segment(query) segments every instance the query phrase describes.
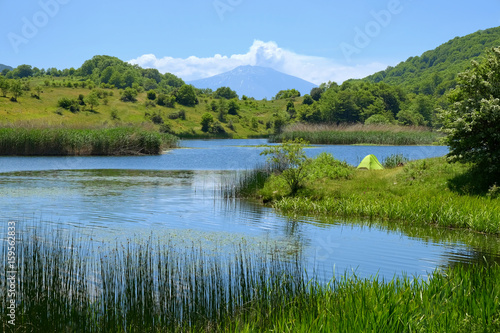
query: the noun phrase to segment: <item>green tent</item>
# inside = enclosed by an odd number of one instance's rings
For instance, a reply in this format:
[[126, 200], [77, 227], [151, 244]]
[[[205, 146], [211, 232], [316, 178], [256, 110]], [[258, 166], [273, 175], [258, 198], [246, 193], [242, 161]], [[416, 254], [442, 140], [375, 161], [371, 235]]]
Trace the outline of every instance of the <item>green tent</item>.
[[363, 159], [357, 168], [360, 169], [376, 170], [380, 170], [384, 168], [383, 167], [376, 157], [375, 155], [370, 154]]

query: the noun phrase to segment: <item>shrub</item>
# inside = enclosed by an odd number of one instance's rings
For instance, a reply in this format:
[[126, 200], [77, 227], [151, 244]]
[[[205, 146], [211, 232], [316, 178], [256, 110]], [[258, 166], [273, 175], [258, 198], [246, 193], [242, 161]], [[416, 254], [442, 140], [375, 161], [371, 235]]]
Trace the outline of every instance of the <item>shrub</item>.
[[207, 132], [209, 131], [214, 120], [213, 116], [209, 113], [204, 113], [202, 116], [201, 123], [200, 123], [202, 127], [201, 129], [203, 132]]
[[311, 161], [307, 168], [308, 180], [314, 180], [328, 178], [333, 180], [338, 179], [350, 179], [354, 171], [354, 168], [344, 161], [340, 161], [335, 159], [333, 155], [323, 152]]
[[304, 148], [310, 144], [302, 139], [297, 139], [293, 141], [286, 141], [277, 146], [271, 146], [262, 151], [261, 155], [268, 156], [267, 161], [270, 165], [271, 169], [281, 171], [281, 177], [285, 180], [289, 187], [291, 194], [294, 195], [303, 185], [304, 181], [308, 175], [307, 171], [307, 166], [310, 162], [310, 159], [305, 155]]
[[133, 102], [137, 101], [136, 96], [137, 98], [138, 93], [136, 89], [128, 87], [122, 92], [121, 100], [125, 102]]
[[157, 97], [155, 91], [151, 90], [147, 92], [147, 98], [150, 100], [154, 101], [156, 98]]
[[213, 134], [221, 134], [226, 133], [225, 129], [219, 121], [214, 121], [210, 127], [209, 132]]
[[74, 105], [75, 101], [71, 99], [66, 97], [63, 97], [58, 100], [57, 106], [68, 110]]

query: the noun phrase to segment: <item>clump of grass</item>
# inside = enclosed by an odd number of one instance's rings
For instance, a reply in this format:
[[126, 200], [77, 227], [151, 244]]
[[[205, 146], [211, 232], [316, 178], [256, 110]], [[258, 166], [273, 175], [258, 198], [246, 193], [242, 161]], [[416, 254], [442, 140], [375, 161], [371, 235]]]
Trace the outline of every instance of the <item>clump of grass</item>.
[[82, 129], [46, 128], [42, 129], [34, 128], [0, 128], [0, 155], [38, 156], [45, 155], [125, 155], [158, 154], [164, 149], [170, 147], [175, 147], [177, 143], [177, 138], [170, 134], [151, 131], [135, 128], [118, 128]]
[[227, 199], [232, 198], [245, 198], [254, 196], [257, 191], [263, 187], [266, 181], [272, 173], [272, 170], [265, 164], [254, 169], [241, 172], [236, 174], [232, 177], [223, 181], [221, 188], [222, 196]]
[[391, 154], [391, 155], [387, 157], [383, 160], [382, 165], [386, 168], [394, 168], [399, 166], [403, 166], [410, 160], [407, 158], [402, 154]]
[[270, 142], [279, 142], [301, 138], [308, 141], [313, 144], [337, 144], [341, 145], [360, 144], [401, 145], [428, 145], [436, 143], [441, 136], [439, 133], [430, 131], [427, 127], [408, 127], [392, 125], [324, 125], [295, 124], [288, 127], [280, 134], [270, 138]]

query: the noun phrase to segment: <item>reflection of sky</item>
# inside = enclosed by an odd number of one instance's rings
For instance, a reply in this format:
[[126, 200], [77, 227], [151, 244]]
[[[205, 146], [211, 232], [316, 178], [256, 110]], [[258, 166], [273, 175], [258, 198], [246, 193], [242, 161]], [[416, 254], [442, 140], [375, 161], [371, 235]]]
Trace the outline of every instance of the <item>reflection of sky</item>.
[[[179, 172], [169, 171], [151, 171], [101, 170], [97, 171], [51, 171], [8, 174], [0, 175], [0, 207], [2, 222], [8, 219], [49, 222], [53, 225], [75, 227], [83, 233], [106, 242], [136, 237], [146, 238], [151, 235], [158, 236], [178, 242], [191, 242], [204, 247], [218, 243], [237, 243], [244, 239], [251, 246], [263, 243], [278, 244], [287, 254], [302, 249], [307, 259], [310, 272], [315, 269], [320, 278], [330, 279], [334, 268], [337, 275], [352, 269], [361, 277], [377, 274], [387, 278], [405, 272], [409, 274], [424, 274], [451, 261], [467, 261], [474, 253], [456, 241], [446, 241], [442, 242], [427, 238], [424, 231], [421, 238], [416, 231], [410, 237], [401, 231], [392, 231], [379, 227], [371, 227], [331, 220], [321, 222], [310, 219], [293, 220], [276, 214], [272, 209], [246, 201], [230, 201], [220, 200], [217, 191], [221, 178], [228, 177], [228, 172], [196, 171]], [[442, 234], [443, 239], [453, 239], [451, 232]]]
[[[221, 170], [252, 169], [258, 164], [265, 163], [265, 157], [259, 155], [263, 148], [259, 147], [247, 147], [266, 144], [267, 140], [263, 139], [239, 139], [237, 140], [187, 140], [180, 143], [185, 149], [175, 149], [158, 156], [89, 157], [0, 157], [0, 172], [28, 170], [35, 170], [104, 169], [170, 170]], [[323, 146], [316, 146], [306, 149], [307, 154], [312, 157], [324, 151], [333, 154], [335, 158], [346, 161], [353, 165], [357, 165], [367, 154], [374, 154], [381, 161], [392, 154], [402, 154], [411, 160], [429, 157], [442, 156], [448, 153], [448, 148], [441, 146], [341, 146], [325, 145]]]

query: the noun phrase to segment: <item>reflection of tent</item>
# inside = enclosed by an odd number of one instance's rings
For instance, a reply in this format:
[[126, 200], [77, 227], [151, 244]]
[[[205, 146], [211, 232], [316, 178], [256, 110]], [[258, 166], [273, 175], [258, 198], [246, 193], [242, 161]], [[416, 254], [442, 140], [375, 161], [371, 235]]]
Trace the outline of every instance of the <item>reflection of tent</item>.
[[357, 168], [359, 169], [378, 170], [383, 169], [383, 167], [376, 157], [375, 156], [371, 154], [371, 155], [366, 156], [361, 162]]

